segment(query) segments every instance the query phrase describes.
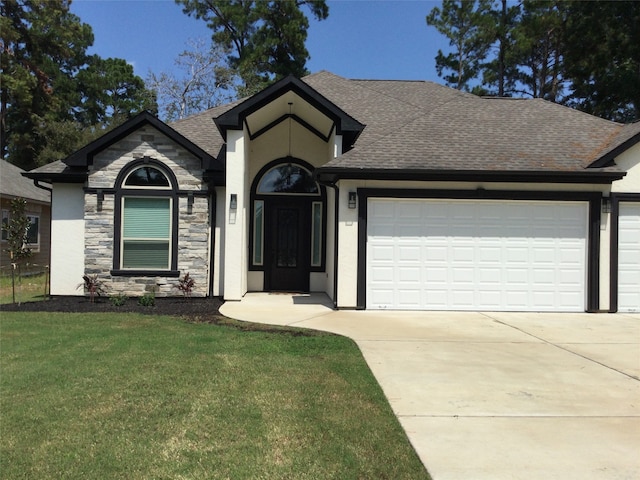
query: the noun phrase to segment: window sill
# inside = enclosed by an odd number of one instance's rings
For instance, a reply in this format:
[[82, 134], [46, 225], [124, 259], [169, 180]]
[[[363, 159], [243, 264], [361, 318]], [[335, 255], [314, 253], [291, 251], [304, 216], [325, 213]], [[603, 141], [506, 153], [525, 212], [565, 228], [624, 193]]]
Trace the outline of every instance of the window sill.
[[115, 269], [110, 271], [110, 274], [117, 277], [122, 276], [122, 277], [145, 276], [149, 277], [153, 276], [166, 277], [176, 277], [176, 278], [180, 276], [180, 270], [133, 270]]

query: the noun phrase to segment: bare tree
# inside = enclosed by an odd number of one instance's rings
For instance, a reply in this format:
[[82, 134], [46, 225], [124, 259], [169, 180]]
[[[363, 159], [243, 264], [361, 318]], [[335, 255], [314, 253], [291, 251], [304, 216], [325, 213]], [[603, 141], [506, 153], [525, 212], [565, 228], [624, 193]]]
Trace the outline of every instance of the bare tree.
[[222, 48], [214, 46], [202, 39], [190, 40], [187, 45], [188, 49], [179, 54], [174, 63], [179, 73], [163, 72], [157, 74], [150, 72], [146, 80], [147, 87], [156, 92], [160, 117], [167, 121], [174, 121], [229, 101], [235, 98], [238, 78], [234, 72], [228, 65], [226, 59], [228, 52]]

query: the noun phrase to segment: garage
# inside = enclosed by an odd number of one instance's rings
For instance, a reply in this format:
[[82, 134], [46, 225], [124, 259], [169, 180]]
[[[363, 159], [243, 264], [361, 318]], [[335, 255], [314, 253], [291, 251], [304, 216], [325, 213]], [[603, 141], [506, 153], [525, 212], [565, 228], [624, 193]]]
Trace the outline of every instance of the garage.
[[620, 202], [619, 206], [618, 231], [618, 312], [640, 312], [640, 202]]
[[539, 311], [585, 311], [588, 222], [588, 202], [579, 201], [371, 198], [367, 199], [366, 254], [366, 309], [430, 310]]

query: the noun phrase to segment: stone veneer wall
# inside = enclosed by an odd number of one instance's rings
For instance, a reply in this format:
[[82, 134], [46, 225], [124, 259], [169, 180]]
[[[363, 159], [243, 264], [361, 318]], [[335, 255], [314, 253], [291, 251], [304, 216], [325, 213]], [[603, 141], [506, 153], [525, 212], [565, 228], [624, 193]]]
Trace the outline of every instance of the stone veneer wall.
[[[196, 192], [206, 190], [207, 186], [202, 181], [203, 171], [199, 160], [154, 128], [147, 125], [113, 145], [95, 157], [89, 172], [88, 188], [114, 189], [117, 176], [130, 162], [145, 157], [159, 161], [176, 175], [179, 190]], [[97, 207], [97, 197], [95, 193], [85, 193], [85, 269], [87, 274], [97, 274], [106, 283], [109, 294], [124, 294], [128, 296], [141, 296], [152, 291], [157, 296], [171, 296], [182, 295], [176, 287], [179, 279], [160, 276], [142, 277], [110, 276], [113, 265], [115, 198], [113, 194], [105, 193], [101, 212]], [[180, 196], [174, 208], [179, 208], [178, 243], [178, 260], [177, 267], [183, 276], [188, 271], [196, 283], [192, 296], [206, 296], [208, 289], [209, 267], [209, 237], [210, 233], [209, 218], [209, 196], [195, 196], [191, 215], [187, 211], [187, 197]]]

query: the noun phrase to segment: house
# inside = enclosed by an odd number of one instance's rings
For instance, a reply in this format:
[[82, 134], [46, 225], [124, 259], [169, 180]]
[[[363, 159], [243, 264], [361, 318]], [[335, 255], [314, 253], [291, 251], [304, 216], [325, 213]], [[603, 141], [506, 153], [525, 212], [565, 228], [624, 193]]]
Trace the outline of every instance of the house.
[[97, 273], [113, 291], [135, 296], [151, 290], [160, 295], [175, 295], [177, 278], [187, 272], [197, 281], [197, 294], [239, 300], [249, 291], [325, 291], [337, 308], [364, 309], [559, 311], [638, 311], [640, 307], [640, 123], [622, 125], [538, 99], [481, 98], [430, 82], [349, 80], [325, 71], [299, 79], [287, 77], [253, 96], [167, 125], [144, 112], [63, 160], [25, 174], [32, 179], [53, 183], [51, 293], [61, 295], [77, 295], [76, 285], [84, 272]]
[[[29, 271], [43, 272], [48, 268], [50, 247], [49, 227], [51, 215], [50, 185], [41, 185], [40, 189], [30, 180], [22, 176], [24, 170], [4, 160], [0, 160], [0, 206], [3, 226], [8, 225], [10, 220], [12, 201], [16, 198], [22, 198], [26, 200], [26, 215], [30, 223], [27, 234], [28, 246], [33, 254], [28, 258]], [[11, 261], [7, 250], [7, 233], [3, 228], [0, 243], [0, 263], [3, 275], [10, 273]]]

